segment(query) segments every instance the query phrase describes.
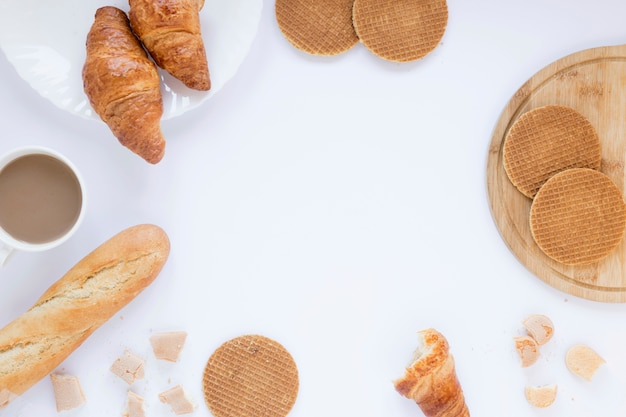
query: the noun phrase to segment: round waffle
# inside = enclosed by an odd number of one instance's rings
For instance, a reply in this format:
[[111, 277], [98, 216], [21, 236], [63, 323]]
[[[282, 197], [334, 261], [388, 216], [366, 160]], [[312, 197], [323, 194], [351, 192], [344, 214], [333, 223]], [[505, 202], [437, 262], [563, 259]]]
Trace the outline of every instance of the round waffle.
[[204, 370], [203, 385], [205, 401], [214, 417], [248, 417], [252, 416], [283, 417], [287, 415], [295, 403], [299, 387], [298, 371], [293, 358], [285, 348], [274, 340], [258, 335], [245, 335], [225, 342], [211, 355]]
[[353, 23], [357, 34], [364, 46], [381, 58], [396, 62], [407, 62], [419, 59], [431, 52], [439, 44], [447, 27], [448, 15], [448, 9], [446, 0], [355, 0], [353, 8]]
[[503, 164], [508, 177], [518, 190], [528, 197], [533, 198], [543, 184], [556, 173], [571, 168], [582, 168], [599, 169], [601, 162], [601, 146], [598, 134], [593, 126], [581, 113], [567, 106], [549, 105], [531, 110], [523, 114], [516, 120], [506, 136], [503, 147]]
[[534, 197], [530, 212], [530, 227], [533, 238], [542, 251], [551, 258], [566, 265], [580, 265], [594, 263], [609, 255], [622, 240], [626, 224], [626, 207], [621, 192], [608, 176], [598, 171], [585, 168], [575, 168], [560, 172], [548, 180]]
[[352, 47], [359, 41], [352, 22], [352, 7], [355, 0], [275, 0], [275, 13], [278, 25], [282, 33], [293, 46], [310, 54], [317, 55], [332, 56], [346, 51]]

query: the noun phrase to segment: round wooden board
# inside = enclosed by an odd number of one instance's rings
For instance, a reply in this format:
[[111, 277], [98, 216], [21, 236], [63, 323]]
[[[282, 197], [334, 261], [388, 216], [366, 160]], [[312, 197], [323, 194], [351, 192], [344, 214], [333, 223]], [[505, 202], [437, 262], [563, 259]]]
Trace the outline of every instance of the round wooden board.
[[547, 257], [535, 243], [530, 232], [529, 219], [531, 200], [519, 192], [508, 179], [502, 163], [502, 146], [507, 133], [518, 117], [525, 112], [534, 108], [551, 104], [570, 106], [585, 115], [598, 131], [602, 148], [602, 158], [601, 171], [608, 175], [623, 193], [625, 184], [626, 106], [626, 45], [584, 50], [562, 58], [542, 69], [526, 82], [513, 96], [503, 111], [495, 127], [489, 149], [487, 164], [487, 184], [489, 203], [494, 220], [504, 241], [517, 258], [534, 274], [548, 284], [568, 294], [595, 301], [617, 303], [626, 302], [626, 246], [623, 240], [611, 255], [597, 263], [584, 266], [565, 266]]

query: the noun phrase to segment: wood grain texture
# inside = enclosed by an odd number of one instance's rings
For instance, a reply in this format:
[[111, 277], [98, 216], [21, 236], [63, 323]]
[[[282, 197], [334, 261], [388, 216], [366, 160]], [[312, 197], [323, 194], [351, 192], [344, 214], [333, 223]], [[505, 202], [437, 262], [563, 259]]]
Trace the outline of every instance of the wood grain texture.
[[543, 68], [522, 85], [509, 101], [499, 118], [492, 135], [487, 162], [487, 191], [492, 215], [503, 240], [523, 265], [544, 282], [568, 294], [587, 299], [602, 302], [621, 303], [626, 302], [626, 246], [623, 239], [612, 254], [597, 263], [584, 266], [565, 266], [547, 257], [534, 242], [530, 231], [529, 214], [532, 200], [520, 193], [508, 179], [502, 163], [502, 146], [508, 131], [520, 115], [529, 110], [549, 104], [558, 104], [572, 107], [582, 113], [595, 127], [600, 138], [602, 149], [601, 171], [608, 175], [621, 191], [625, 193], [626, 97], [626, 45], [588, 49], [566, 56]]

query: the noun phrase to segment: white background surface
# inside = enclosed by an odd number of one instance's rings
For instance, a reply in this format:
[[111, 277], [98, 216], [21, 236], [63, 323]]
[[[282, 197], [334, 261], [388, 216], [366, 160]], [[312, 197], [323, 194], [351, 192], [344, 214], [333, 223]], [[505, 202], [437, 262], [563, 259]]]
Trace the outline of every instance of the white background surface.
[[[492, 130], [503, 107], [521, 84], [550, 62], [582, 49], [626, 42], [624, 27], [626, 4], [620, 0], [530, 0], [523, 2], [491, 0], [449, 0], [449, 24], [441, 45], [423, 60], [406, 65], [383, 62], [360, 45], [335, 58], [316, 58], [296, 50], [283, 38], [275, 22], [273, 2], [265, 1], [258, 37], [236, 76], [210, 101], [180, 117], [162, 122], [168, 145], [165, 158], [158, 166], [150, 166], [121, 146], [104, 124], [75, 117], [53, 106], [21, 80], [4, 57], [0, 58], [2, 138], [0, 152], [31, 143], [53, 147], [73, 160], [86, 179], [89, 207], [83, 226], [67, 244], [43, 254], [20, 253], [0, 273], [0, 325], [4, 325], [28, 308], [42, 292], [83, 256], [121, 229], [144, 221], [158, 224], [169, 233], [173, 252], [158, 279], [132, 303], [101, 328], [63, 363], [62, 370], [80, 377], [88, 404], [66, 416], [120, 416], [128, 386], [107, 370], [113, 360], [128, 348], [148, 358], [148, 376], [133, 388], [148, 401], [148, 416], [174, 415], [155, 396], [164, 389], [181, 382], [198, 404], [195, 416], [210, 416], [201, 394], [201, 374], [207, 358], [224, 341], [246, 333], [259, 333], [279, 341], [292, 353], [300, 371], [300, 392], [290, 417], [421, 416], [418, 406], [395, 393], [391, 381], [400, 375], [415, 346], [415, 331], [435, 326], [448, 338], [471, 413], [475, 416], [622, 416], [626, 411], [626, 306], [585, 301], [552, 289], [526, 270], [508, 250], [491, 219], [486, 193], [485, 166]], [[511, 338], [522, 333], [521, 319], [534, 312], [551, 316], [557, 332], [533, 367], [521, 369]], [[608, 361], [589, 384], [567, 372], [563, 359], [565, 350], [574, 343], [587, 343]], [[56, 416], [50, 380], [45, 378], [0, 415]], [[152, 331], [185, 330], [190, 333], [179, 364], [155, 363], [147, 340]], [[557, 403], [545, 410], [532, 409], [523, 396], [524, 385], [559, 384]]]

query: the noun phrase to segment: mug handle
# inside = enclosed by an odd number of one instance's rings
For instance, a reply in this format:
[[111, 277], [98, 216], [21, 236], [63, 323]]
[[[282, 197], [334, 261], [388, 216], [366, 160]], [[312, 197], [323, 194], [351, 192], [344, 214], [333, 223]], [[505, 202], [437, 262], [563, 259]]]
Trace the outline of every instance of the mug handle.
[[3, 267], [11, 258], [15, 251], [14, 248], [5, 245], [0, 247], [0, 267]]

